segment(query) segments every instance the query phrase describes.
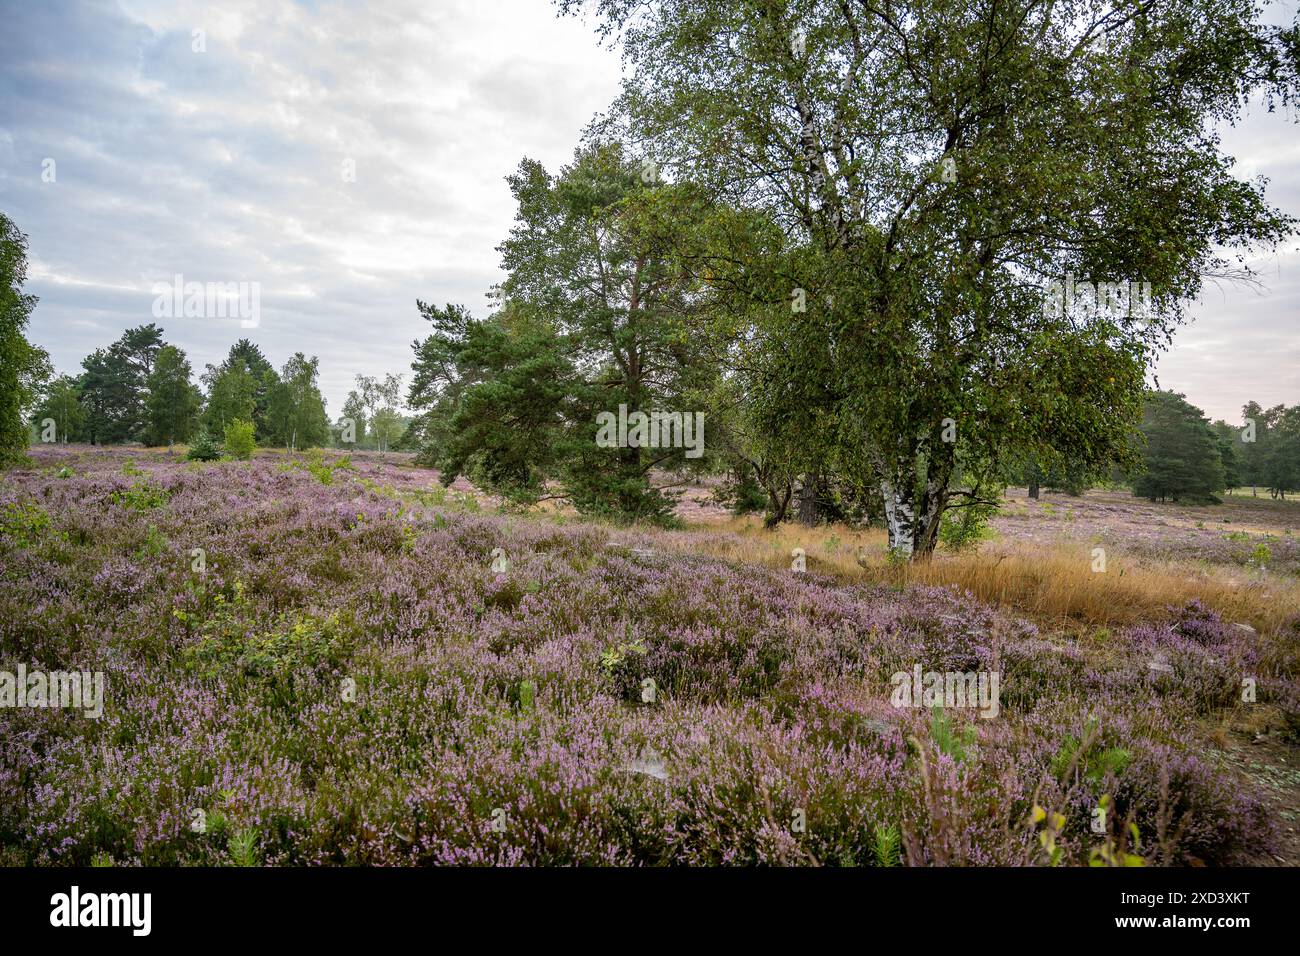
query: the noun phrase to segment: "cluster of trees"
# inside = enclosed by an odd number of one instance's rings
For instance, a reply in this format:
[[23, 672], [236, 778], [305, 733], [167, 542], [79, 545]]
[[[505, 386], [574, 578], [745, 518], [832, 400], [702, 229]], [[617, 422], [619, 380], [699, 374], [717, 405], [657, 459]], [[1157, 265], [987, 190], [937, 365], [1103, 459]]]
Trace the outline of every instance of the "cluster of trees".
[[318, 385], [318, 360], [295, 352], [278, 374], [256, 344], [244, 338], [235, 343], [221, 365], [208, 365], [202, 379], [206, 394], [193, 382], [191, 365], [182, 349], [165, 342], [162, 329], [152, 324], [126, 330], [116, 342], [84, 358], [80, 376], [60, 376], [51, 382], [36, 403], [30, 419], [43, 439], [44, 423], [52, 420], [58, 441], [109, 444], [139, 441], [150, 446], [190, 441], [202, 432], [220, 437], [235, 420], [253, 424], [258, 444], [276, 444], [295, 449], [328, 443], [332, 433]]
[[[30, 440], [106, 444], [137, 442], [152, 445], [198, 442], [207, 454], [217, 454], [216, 446], [237, 432], [241, 450], [250, 442], [296, 449], [331, 445], [384, 450], [402, 446], [409, 420], [401, 414], [403, 376], [356, 376], [357, 389], [350, 392], [339, 421], [331, 423], [318, 384], [319, 360], [297, 351], [278, 372], [257, 345], [245, 338], [236, 342], [220, 365], [208, 365], [201, 377], [202, 389], [193, 380], [193, 369], [184, 351], [164, 340], [164, 330], [152, 323], [126, 330], [117, 341], [84, 357], [80, 374], [55, 376], [47, 353], [28, 342], [24, 334], [37, 298], [21, 291], [26, 278], [26, 237], [0, 212], [0, 464], [19, 458]], [[244, 423], [253, 429], [245, 436]]]
[[222, 434], [229, 423], [239, 420], [252, 423], [257, 444], [271, 444], [293, 449], [321, 446], [332, 441], [331, 427], [318, 386], [319, 362], [315, 356], [309, 358], [302, 352], [294, 353], [278, 373], [256, 345], [245, 338], [233, 345], [224, 362], [217, 366], [208, 365], [202, 378], [209, 393], [202, 417], [203, 426], [212, 434]]
[[1273, 497], [1285, 499], [1287, 493], [1300, 492], [1300, 406], [1277, 405], [1265, 410], [1257, 403], [1251, 402], [1243, 407], [1243, 423], [1236, 427], [1217, 420], [1213, 425], [1217, 434], [1234, 446], [1235, 454], [1226, 478], [1227, 488], [1251, 487], [1254, 494], [1262, 487]]
[[1134, 494], [1154, 500], [1199, 504], [1217, 504], [1221, 493], [1249, 486], [1255, 496], [1262, 489], [1283, 500], [1288, 492], [1300, 491], [1300, 407], [1277, 406], [1266, 410], [1253, 401], [1243, 406], [1241, 423], [1231, 424], [1222, 420], [1211, 421], [1181, 393], [1151, 389], [1144, 398], [1142, 420], [1133, 437], [1129, 466], [1092, 471], [1068, 460], [1055, 471], [1045, 472], [1032, 463], [1008, 474], [1008, 481], [1029, 485], [1033, 496], [1036, 484], [1077, 495], [1095, 484], [1130, 485]]
[[[769, 0], [595, 0], [601, 29], [621, 38], [629, 69], [621, 97], [592, 127], [572, 163], [555, 174], [526, 159], [509, 182], [519, 208], [515, 227], [501, 247], [505, 272], [492, 315], [478, 319], [459, 306], [418, 306], [433, 328], [415, 347], [412, 439], [426, 462], [520, 499], [563, 493], [584, 511], [647, 519], [667, 513], [662, 473], [693, 466], [728, 472], [735, 502], [766, 507], [769, 520], [869, 516], [883, 521], [897, 553], [924, 558], [956, 515], [989, 507], [1015, 469], [1072, 487], [1105, 469], [1139, 464], [1134, 434], [1144, 421], [1144, 372], [1208, 274], [1241, 275], [1232, 250], [1278, 244], [1296, 224], [1264, 201], [1261, 183], [1239, 182], [1206, 128], [1262, 90], [1288, 101], [1297, 87], [1292, 32], [1262, 25], [1250, 5], [1207, 0], [1066, 4], [931, 0], [879, 5]], [[705, 411], [708, 455], [691, 462], [679, 447], [600, 447], [597, 415], [619, 409]], [[1045, 292], [1065, 275], [1149, 283], [1152, 307], [1141, 312], [1074, 304], [1046, 309]], [[591, 5], [562, 0], [566, 13]]]
[[409, 448], [412, 436], [408, 434], [409, 418], [401, 414], [403, 375], [388, 374], [381, 378], [357, 374], [355, 378], [357, 388], [350, 391], [343, 405], [343, 414], [335, 425], [334, 436], [337, 444], [386, 452], [390, 449]]
[[[1265, 202], [1262, 181], [1241, 182], [1207, 128], [1234, 117], [1258, 93], [1289, 103], [1297, 90], [1296, 31], [1265, 26], [1253, 4], [1216, 0], [1118, 0], [1109, 4], [910, 0], [886, 4], [799, 0], [559, 0], [565, 14], [592, 8], [604, 33], [620, 36], [628, 68], [621, 97], [592, 126], [570, 165], [554, 173], [525, 158], [509, 181], [519, 212], [500, 249], [505, 275], [488, 316], [417, 302], [430, 333], [417, 342], [406, 402], [417, 414], [403, 435], [398, 377], [359, 381], [343, 411], [375, 447], [415, 446], [423, 461], [520, 501], [562, 494], [584, 512], [634, 519], [665, 520], [677, 474], [696, 468], [727, 474], [726, 492], [738, 508], [763, 507], [769, 518], [881, 520], [897, 554], [926, 558], [945, 529], [995, 505], [1009, 476], [1072, 490], [1110, 469], [1140, 470], [1143, 494], [1209, 495], [1230, 477], [1214, 428], [1143, 384], [1153, 354], [1168, 344], [1205, 276], [1248, 277], [1243, 250], [1274, 247], [1294, 234], [1297, 223]], [[209, 428], [251, 411], [260, 438], [300, 445], [318, 439], [322, 416], [291, 386], [314, 362], [275, 375], [255, 349], [240, 347], [205, 379]], [[78, 399], [98, 440], [155, 424], [147, 415], [146, 330], [134, 330], [93, 365], [94, 400]], [[705, 455], [695, 458], [680, 441], [598, 441], [603, 415], [705, 415]], [[1149, 306], [1139, 311], [1082, 295], [1053, 305], [1049, 292], [1065, 275], [1150, 288]], [[1240, 468], [1284, 468], [1294, 417], [1262, 421], [1270, 454], [1234, 449]], [[1197, 476], [1194, 489], [1166, 480], [1179, 469]], [[1217, 456], [1223, 477], [1203, 475]]]
[[53, 420], [57, 440], [117, 443], [132, 441], [160, 444], [188, 440], [201, 404], [200, 394], [191, 381], [191, 368], [182, 350], [163, 341], [162, 330], [152, 324], [126, 330], [118, 341], [85, 357], [79, 377], [61, 375], [47, 385], [32, 417], [36, 426]]
[[[21, 291], [26, 279], [26, 238], [9, 218], [0, 212], [0, 465], [19, 458], [30, 440], [108, 444], [135, 442], [151, 445], [198, 442], [207, 454], [216, 454], [216, 445], [236, 433], [242, 450], [251, 441], [297, 449], [333, 444], [382, 450], [400, 446], [409, 421], [400, 414], [402, 376], [390, 374], [383, 379], [358, 375], [338, 423], [330, 423], [318, 384], [319, 360], [297, 351], [278, 372], [255, 343], [243, 338], [234, 344], [222, 364], [207, 366], [197, 387], [191, 365], [183, 350], [164, 341], [164, 330], [152, 323], [126, 330], [117, 341], [83, 358], [80, 375], [55, 375], [46, 352], [28, 342], [24, 334], [37, 298]], [[245, 437], [244, 423], [253, 430]]]

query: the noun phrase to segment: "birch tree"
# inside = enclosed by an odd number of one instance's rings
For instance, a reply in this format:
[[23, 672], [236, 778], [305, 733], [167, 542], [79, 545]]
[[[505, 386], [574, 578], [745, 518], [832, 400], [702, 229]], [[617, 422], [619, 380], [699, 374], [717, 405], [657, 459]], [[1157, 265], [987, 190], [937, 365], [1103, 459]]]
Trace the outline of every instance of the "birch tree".
[[[1265, 27], [1254, 3], [1235, 0], [596, 0], [601, 31], [622, 41], [627, 67], [622, 95], [591, 134], [622, 137], [671, 175], [701, 183], [719, 202], [763, 211], [781, 231], [787, 245], [770, 263], [718, 252], [713, 274], [744, 273], [751, 314], [742, 333], [788, 359], [768, 364], [782, 375], [788, 420], [815, 420], [834, 444], [839, 469], [880, 489], [892, 549], [911, 558], [929, 556], [945, 509], [979, 503], [1005, 455], [1032, 453], [1047, 466], [1062, 454], [1089, 465], [1120, 451], [1140, 417], [1145, 367], [1183, 319], [1183, 306], [1208, 278], [1250, 279], [1245, 252], [1274, 246], [1293, 232], [1296, 221], [1266, 204], [1262, 183], [1237, 180], [1212, 128], [1237, 116], [1252, 96], [1286, 104], [1295, 90], [1296, 31]], [[590, 4], [561, 0], [561, 9], [576, 13]], [[803, 291], [805, 311], [791, 310], [791, 296]]]

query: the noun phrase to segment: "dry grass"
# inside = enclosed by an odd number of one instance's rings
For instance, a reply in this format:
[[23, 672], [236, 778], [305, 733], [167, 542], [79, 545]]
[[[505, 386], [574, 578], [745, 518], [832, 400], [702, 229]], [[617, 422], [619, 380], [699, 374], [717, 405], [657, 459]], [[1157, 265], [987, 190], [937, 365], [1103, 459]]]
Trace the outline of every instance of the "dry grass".
[[1109, 559], [1105, 572], [1093, 572], [1089, 555], [1073, 549], [1030, 550], [1012, 549], [957, 556], [940, 556], [930, 563], [905, 569], [906, 579], [934, 584], [955, 584], [983, 598], [1046, 620], [1077, 620], [1096, 625], [1121, 625], [1162, 617], [1169, 606], [1180, 606], [1195, 598], [1220, 612], [1227, 620], [1251, 624], [1262, 632], [1275, 633], [1288, 618], [1300, 613], [1300, 587], [1285, 581], [1263, 578], [1236, 585], [1192, 565], [1168, 562], [1126, 561], [1122, 556]]
[[902, 584], [956, 585], [982, 599], [1010, 608], [1046, 624], [1081, 622], [1096, 626], [1124, 625], [1166, 616], [1166, 609], [1198, 599], [1221, 613], [1227, 620], [1251, 624], [1263, 633], [1276, 634], [1285, 621], [1300, 616], [1300, 581], [1279, 576], [1254, 574], [1243, 582], [1240, 569], [1206, 567], [1198, 563], [1148, 560], [1110, 552], [1104, 573], [1092, 571], [1091, 552], [1074, 544], [1042, 547], [992, 542], [975, 551], [953, 554], [940, 550], [930, 562], [900, 566], [888, 560], [885, 532], [832, 526], [809, 528], [790, 523], [768, 532], [754, 519], [734, 519], [723, 525], [693, 530], [678, 539], [681, 546], [730, 560], [790, 570], [793, 548], [804, 548], [808, 572], [827, 574], [847, 580]]

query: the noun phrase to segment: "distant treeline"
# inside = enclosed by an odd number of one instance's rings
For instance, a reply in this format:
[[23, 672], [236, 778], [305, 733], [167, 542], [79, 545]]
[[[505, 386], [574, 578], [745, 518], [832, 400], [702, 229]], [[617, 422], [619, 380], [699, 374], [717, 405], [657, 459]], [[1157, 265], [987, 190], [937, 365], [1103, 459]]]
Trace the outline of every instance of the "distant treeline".
[[406, 423], [394, 407], [399, 401], [400, 376], [391, 376], [385, 381], [358, 375], [358, 389], [350, 393], [339, 423], [330, 422], [318, 385], [319, 359], [297, 352], [277, 371], [256, 344], [245, 338], [234, 343], [223, 363], [207, 366], [198, 386], [192, 380], [191, 366], [183, 350], [164, 341], [164, 331], [153, 324], [128, 329], [116, 342], [85, 357], [79, 376], [61, 375], [42, 386], [30, 418], [33, 440], [103, 444], [140, 443], [158, 445], [190, 442], [205, 433], [219, 441], [232, 422], [251, 423], [257, 444], [299, 449], [334, 445], [387, 448], [398, 442]]

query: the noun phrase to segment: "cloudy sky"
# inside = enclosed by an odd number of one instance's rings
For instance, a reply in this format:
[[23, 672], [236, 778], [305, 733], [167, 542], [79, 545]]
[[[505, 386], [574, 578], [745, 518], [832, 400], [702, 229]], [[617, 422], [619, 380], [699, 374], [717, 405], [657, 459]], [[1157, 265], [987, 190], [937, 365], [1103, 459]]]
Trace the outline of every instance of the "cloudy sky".
[[[116, 339], [128, 327], [153, 321], [155, 282], [260, 282], [261, 315], [257, 328], [242, 328], [239, 319], [183, 317], [157, 320], [200, 372], [242, 335], [254, 339], [277, 367], [297, 349], [320, 356], [322, 388], [335, 417], [356, 373], [409, 372], [411, 342], [427, 332], [414, 300], [463, 302], [482, 315], [489, 287], [500, 279], [496, 249], [515, 213], [503, 179], [526, 154], [554, 169], [569, 159], [585, 123], [614, 98], [620, 73], [617, 53], [599, 46], [589, 23], [556, 17], [548, 0], [388, 0], [372, 3], [272, 0], [66, 2], [6, 4], [0, 42], [0, 208], [30, 237], [30, 290], [40, 297], [30, 332], [63, 372], [75, 372], [85, 354]], [[1162, 386], [1183, 391], [1212, 416], [1236, 419], [1244, 401], [1300, 403], [1300, 243], [1260, 261], [1264, 289], [1209, 288], [1156, 373]], [[1245, 175], [1270, 177], [1272, 202], [1300, 216], [1300, 136], [1289, 118], [1260, 110], [1223, 138]]]

